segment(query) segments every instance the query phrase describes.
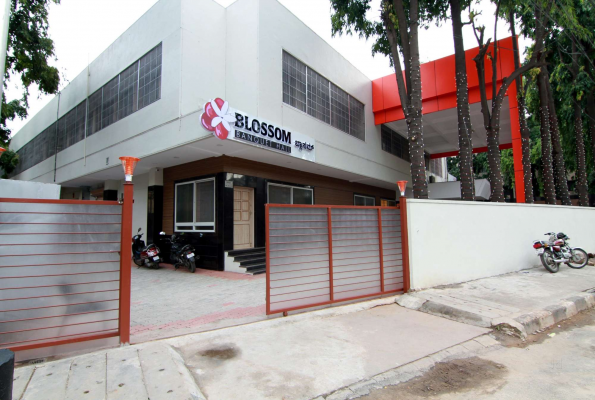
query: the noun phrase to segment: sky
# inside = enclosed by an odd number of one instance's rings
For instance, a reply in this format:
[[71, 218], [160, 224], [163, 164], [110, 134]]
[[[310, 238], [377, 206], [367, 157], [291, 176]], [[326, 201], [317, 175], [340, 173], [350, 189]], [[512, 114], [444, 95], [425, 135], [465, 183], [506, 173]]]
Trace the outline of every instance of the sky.
[[[50, 63], [59, 69], [61, 76], [61, 89], [85, 69], [88, 63], [97, 57], [158, 0], [62, 0], [59, 5], [52, 4], [49, 14], [49, 33], [54, 42], [56, 59]], [[332, 37], [330, 17], [331, 13], [330, 0], [278, 0], [316, 33], [325, 40], [356, 67], [372, 80], [394, 72], [387, 57], [379, 55], [372, 57], [371, 52], [372, 40], [366, 41], [358, 37], [345, 35]], [[420, 30], [420, 56], [422, 63], [447, 56], [455, 52], [452, 37], [452, 27], [448, 21], [439, 26], [433, 26]], [[15, 134], [31, 118], [50, 101], [53, 96], [41, 95], [33, 86], [30, 88], [29, 115], [27, 119], [8, 122], [8, 126]], [[495, 6], [488, 0], [480, 0], [473, 8], [482, 12], [478, 22], [486, 27], [486, 38], [491, 37], [493, 30]], [[22, 96], [17, 79], [13, 78], [8, 84], [6, 95], [8, 100]], [[464, 27], [464, 41], [466, 49], [478, 46], [470, 25]], [[502, 21], [498, 23], [498, 38], [504, 38], [510, 36], [508, 25]], [[379, 8], [380, 0], [372, 0], [369, 18], [379, 19]], [[225, 7], [237, 0], [214, 0]], [[529, 42], [525, 40], [520, 40], [521, 52]]]

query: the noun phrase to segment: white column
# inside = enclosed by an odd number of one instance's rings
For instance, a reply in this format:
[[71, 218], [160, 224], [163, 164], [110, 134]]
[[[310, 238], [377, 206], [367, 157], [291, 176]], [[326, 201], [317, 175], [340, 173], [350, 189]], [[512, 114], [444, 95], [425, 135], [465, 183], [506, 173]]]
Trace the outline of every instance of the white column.
[[3, 82], [5, 70], [5, 66], [7, 49], [8, 33], [10, 16], [11, 8], [11, 0], [0, 0], [2, 4], [0, 26], [0, 74], [2, 81], [0, 85], [0, 99], [2, 98], [3, 92]]

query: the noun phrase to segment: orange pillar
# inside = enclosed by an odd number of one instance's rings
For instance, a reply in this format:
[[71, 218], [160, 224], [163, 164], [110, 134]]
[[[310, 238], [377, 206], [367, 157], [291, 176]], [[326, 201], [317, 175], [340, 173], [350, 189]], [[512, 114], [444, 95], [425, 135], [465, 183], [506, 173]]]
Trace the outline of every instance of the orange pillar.
[[130, 342], [130, 319], [131, 297], [131, 260], [132, 256], [131, 245], [132, 229], [133, 207], [133, 184], [127, 181], [124, 185], [124, 201], [122, 207], [121, 242], [120, 257], [120, 283], [119, 306], [119, 322], [120, 344], [126, 344]]
[[401, 195], [399, 203], [400, 208], [401, 226], [401, 238], [403, 271], [403, 292], [406, 293], [410, 290], [410, 286], [409, 253], [408, 238], [407, 219], [407, 198]]
[[517, 203], [525, 203], [525, 198], [524, 175], [522, 159], [522, 143], [519, 120], [519, 115], [517, 99], [517, 91], [516, 84], [514, 81], [508, 89], [509, 110], [512, 144], [514, 165], [515, 181], [515, 190]]

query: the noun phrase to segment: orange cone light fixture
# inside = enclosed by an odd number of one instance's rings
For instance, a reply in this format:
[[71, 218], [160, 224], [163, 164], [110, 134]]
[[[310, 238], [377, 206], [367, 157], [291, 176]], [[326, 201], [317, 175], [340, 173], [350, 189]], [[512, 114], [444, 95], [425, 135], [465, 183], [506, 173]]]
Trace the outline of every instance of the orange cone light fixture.
[[131, 182], [135, 166], [140, 160], [139, 158], [131, 157], [120, 157], [119, 159], [121, 160], [123, 167], [125, 175], [125, 178], [126, 182]]
[[409, 181], [403, 180], [402, 181], [398, 181], [397, 184], [399, 188], [402, 197], [406, 196], [405, 195], [405, 194], [407, 183]]

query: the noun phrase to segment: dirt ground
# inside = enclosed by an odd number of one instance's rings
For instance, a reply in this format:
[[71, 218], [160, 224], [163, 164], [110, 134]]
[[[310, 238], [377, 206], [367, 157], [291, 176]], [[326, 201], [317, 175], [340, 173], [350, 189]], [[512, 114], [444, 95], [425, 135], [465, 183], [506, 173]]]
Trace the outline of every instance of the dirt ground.
[[411, 399], [422, 399], [454, 392], [461, 393], [475, 388], [479, 385], [488, 384], [498, 386], [504, 383], [507, 372], [506, 366], [476, 357], [463, 359], [438, 364], [424, 375], [400, 385], [387, 387], [382, 390], [376, 390], [369, 395], [360, 398], [368, 400], [391, 400], [404, 398]]
[[[467, 392], [475, 392], [479, 389], [482, 394], [489, 396], [495, 393], [505, 386], [509, 380], [509, 368], [502, 364], [482, 358], [474, 357], [466, 359], [455, 360], [438, 364], [425, 374], [402, 384], [394, 386], [389, 386], [373, 391], [369, 395], [359, 398], [366, 400], [391, 400], [405, 398], [413, 400], [444, 396], [456, 398]], [[493, 335], [500, 341], [504, 347], [529, 350], [531, 346], [538, 345], [579, 328], [595, 325], [595, 308], [582, 312], [570, 319], [561, 322], [546, 330], [530, 336], [524, 341], [517, 337], [502, 332], [494, 331]]]

